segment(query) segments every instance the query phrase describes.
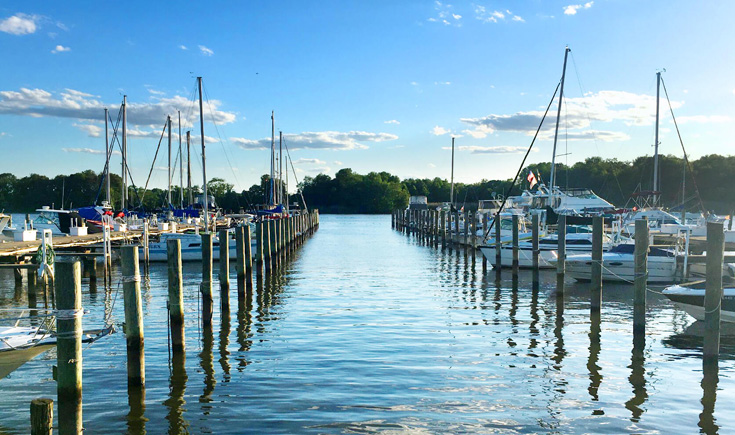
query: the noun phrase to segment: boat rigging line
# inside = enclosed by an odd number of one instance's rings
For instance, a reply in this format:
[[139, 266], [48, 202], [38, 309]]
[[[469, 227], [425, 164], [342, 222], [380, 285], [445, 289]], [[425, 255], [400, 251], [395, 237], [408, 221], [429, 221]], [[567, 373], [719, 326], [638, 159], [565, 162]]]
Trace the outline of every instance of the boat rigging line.
[[[498, 217], [502, 211], [512, 190], [525, 166], [525, 162], [531, 151], [540, 131], [540, 130], [560, 87], [561, 87], [562, 81], [560, 80], [551, 98], [537, 129], [530, 145], [512, 182], [508, 190], [505, 194], [497, 213]], [[493, 219], [492, 223], [488, 227], [484, 235], [484, 240], [486, 240], [491, 230], [492, 230], [498, 219]], [[551, 188], [553, 190], [553, 184]]]
[[671, 103], [668, 94], [663, 78], [661, 76], [661, 81], [666, 96], [670, 111], [683, 152], [685, 162], [687, 167], [689, 171], [692, 176], [692, 179], [697, 198], [698, 198], [700, 207], [702, 212], [706, 215], [707, 213], [702, 200], [691, 165], [686, 152], [677, 122], [676, 121]]

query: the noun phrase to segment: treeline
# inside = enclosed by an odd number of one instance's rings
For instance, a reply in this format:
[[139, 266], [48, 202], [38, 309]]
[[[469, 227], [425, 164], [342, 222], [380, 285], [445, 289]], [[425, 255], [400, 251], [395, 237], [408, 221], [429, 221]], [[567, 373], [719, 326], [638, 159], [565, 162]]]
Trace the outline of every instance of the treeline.
[[[323, 174], [306, 178], [298, 185], [309, 208], [318, 208], [324, 213], [388, 213], [393, 209], [407, 207], [409, 195], [425, 195], [431, 203], [448, 202], [450, 195], [450, 182], [444, 178], [400, 180], [397, 176], [384, 172], [371, 172], [363, 176], [346, 167], [337, 172], [334, 177]], [[735, 192], [730, 179], [735, 172], [735, 156], [708, 155], [690, 162], [691, 170], [687, 170], [683, 159], [672, 156], [660, 156], [659, 163], [661, 201], [665, 207], [678, 207], [683, 203], [687, 210], [699, 210], [701, 200], [705, 209], [722, 214], [730, 214], [735, 206]], [[89, 170], [79, 173], [51, 178], [35, 174], [20, 178], [8, 173], [0, 174], [0, 210], [19, 212], [32, 211], [44, 205], [69, 208], [99, 203], [105, 196], [102, 175]], [[640, 157], [632, 161], [612, 159], [591, 158], [568, 167], [558, 163], [556, 185], [562, 188], [590, 188], [603, 198], [619, 207], [632, 206], [630, 200], [632, 192], [652, 189], [653, 157]], [[548, 183], [551, 163], [539, 163], [525, 168], [515, 187], [510, 191], [511, 180], [484, 180], [473, 184], [455, 183], [455, 202], [474, 209], [479, 199], [489, 199], [496, 195], [518, 194], [529, 186], [526, 179], [529, 169], [539, 176], [541, 182]], [[214, 196], [219, 206], [227, 211], [251, 210], [254, 205], [263, 203], [270, 184], [269, 175], [263, 175], [259, 183], [239, 192], [234, 191], [233, 186], [218, 177], [208, 181], [208, 193]], [[129, 204], [149, 210], [166, 209], [167, 191], [157, 188], [146, 190], [129, 187]], [[111, 173], [111, 188], [113, 204], [119, 208], [122, 183], [120, 176]], [[177, 186], [172, 193], [173, 202], [178, 205], [180, 200], [180, 192]], [[290, 203], [301, 202], [301, 195], [291, 195]], [[194, 186], [193, 195], [200, 194], [200, 186]], [[188, 192], [184, 192], [184, 205], [188, 204]]]

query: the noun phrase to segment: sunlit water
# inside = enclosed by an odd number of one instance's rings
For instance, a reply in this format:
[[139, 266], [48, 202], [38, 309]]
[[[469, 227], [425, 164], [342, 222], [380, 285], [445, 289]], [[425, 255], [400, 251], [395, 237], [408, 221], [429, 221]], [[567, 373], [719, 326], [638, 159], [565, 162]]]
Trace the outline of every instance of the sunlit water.
[[[198, 285], [201, 278], [200, 264], [184, 264], [187, 356], [184, 364], [169, 358], [167, 324], [167, 278], [165, 265], [151, 265], [149, 282], [144, 284], [146, 382], [145, 399], [127, 397], [125, 336], [120, 331], [84, 349], [84, 425], [87, 433], [404, 433], [580, 433], [732, 433], [735, 427], [733, 381], [735, 347], [732, 339], [724, 338], [716, 395], [709, 390], [703, 405], [701, 334], [690, 318], [656, 293], [648, 293], [647, 339], [642, 354], [632, 351], [632, 287], [604, 285], [601, 323], [590, 323], [588, 285], [569, 282], [562, 310], [556, 299], [554, 273], [541, 272], [538, 290], [533, 289], [531, 272], [522, 271], [515, 285], [510, 272], [482, 274], [480, 254], [475, 264], [461, 252], [437, 249], [391, 229], [389, 216], [321, 216], [321, 228], [284, 267], [238, 308], [233, 268], [230, 317], [220, 315], [217, 282], [215, 287], [215, 317], [212, 332], [198, 328]], [[0, 433], [28, 433], [30, 400], [39, 397], [57, 397], [51, 369], [57, 357], [53, 349], [27, 363], [0, 383]], [[87, 278], [83, 284], [86, 329], [101, 326], [119, 288], [120, 270], [115, 268], [113, 290], [92, 292]], [[25, 287], [16, 290], [11, 271], [0, 270], [0, 307], [20, 307], [28, 305]], [[118, 327], [124, 318], [121, 290], [111, 311]]]

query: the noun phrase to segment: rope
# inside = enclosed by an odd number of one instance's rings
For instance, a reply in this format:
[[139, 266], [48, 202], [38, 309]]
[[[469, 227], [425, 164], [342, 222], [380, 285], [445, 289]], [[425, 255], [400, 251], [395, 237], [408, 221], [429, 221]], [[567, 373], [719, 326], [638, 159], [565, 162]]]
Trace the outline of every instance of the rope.
[[135, 282], [140, 282], [141, 280], [141, 278], [139, 274], [135, 274], [137, 275], [127, 276], [123, 276], [122, 278], [122, 282], [126, 283]]
[[89, 312], [82, 309], [69, 309], [65, 310], [56, 310], [56, 317], [57, 321], [60, 320], [73, 320], [80, 317]]

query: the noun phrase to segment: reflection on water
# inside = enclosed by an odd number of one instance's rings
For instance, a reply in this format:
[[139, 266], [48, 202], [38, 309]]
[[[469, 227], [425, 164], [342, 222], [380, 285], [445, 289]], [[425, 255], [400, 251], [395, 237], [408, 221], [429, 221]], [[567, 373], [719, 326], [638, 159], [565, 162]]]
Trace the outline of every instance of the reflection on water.
[[[88, 433], [483, 433], [693, 433], [731, 433], [735, 419], [728, 411], [735, 403], [732, 375], [735, 364], [735, 336], [723, 328], [720, 366], [701, 368], [702, 327], [654, 292], [648, 296], [647, 337], [632, 336], [632, 287], [605, 284], [602, 313], [590, 316], [588, 284], [565, 281], [565, 292], [557, 292], [556, 271], [487, 271], [464, 249], [448, 249], [391, 230], [388, 217], [323, 216], [320, 231], [289, 260], [261, 279], [238, 283], [238, 303], [215, 311], [212, 327], [201, 327], [198, 285], [201, 280], [201, 265], [192, 262], [183, 266], [187, 353], [170, 355], [168, 344], [166, 266], [152, 263], [142, 286], [146, 344], [146, 389], [127, 389], [125, 340], [122, 331], [84, 349], [84, 421]], [[32, 360], [0, 382], [0, 420], [0, 433], [26, 433], [29, 401], [37, 397], [56, 397], [51, 372], [56, 357], [52, 350]], [[113, 268], [111, 286], [84, 277], [85, 328], [99, 327], [108, 317], [120, 327], [124, 317], [119, 269]], [[0, 269], [0, 307], [40, 308], [54, 303], [42, 283], [16, 285], [12, 272]], [[128, 395], [128, 409], [117, 407], [121, 395]]]

